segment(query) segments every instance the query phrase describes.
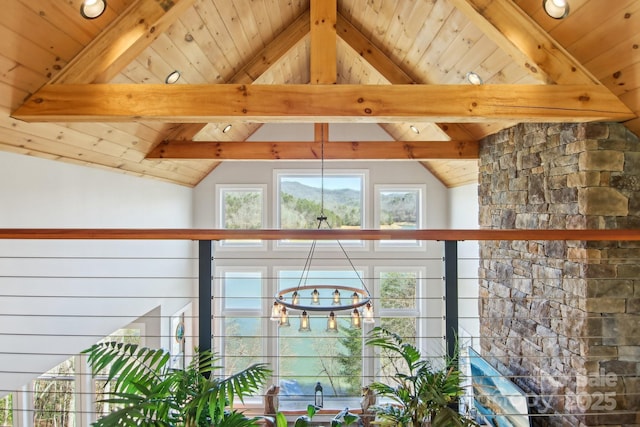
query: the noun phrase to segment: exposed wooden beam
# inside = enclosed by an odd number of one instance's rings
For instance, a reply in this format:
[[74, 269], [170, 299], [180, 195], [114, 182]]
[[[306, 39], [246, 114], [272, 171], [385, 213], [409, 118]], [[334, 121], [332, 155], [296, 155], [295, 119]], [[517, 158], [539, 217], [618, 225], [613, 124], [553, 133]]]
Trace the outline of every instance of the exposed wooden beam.
[[310, 0], [310, 76], [312, 84], [335, 84], [337, 79], [337, 61], [336, 30], [337, 8], [336, 0]]
[[[363, 34], [339, 13], [337, 21], [337, 34], [343, 40], [356, 52], [384, 77], [388, 81], [393, 84], [432, 83], [427, 81], [419, 82], [408, 74], [394, 61], [375, 45]], [[467, 140], [473, 138], [470, 132], [460, 125], [453, 123], [442, 124], [434, 123], [433, 126], [436, 126], [450, 138], [454, 140], [459, 139]]]
[[487, 240], [568, 240], [591, 241], [640, 241], [640, 229], [624, 230], [564, 229], [558, 230], [509, 229], [505, 230], [491, 229], [478, 230], [474, 229], [386, 230], [354, 229], [320, 229], [298, 230], [264, 229], [260, 230], [196, 229], [75, 229], [68, 228], [50, 229], [27, 229], [5, 228], [0, 230], [0, 239], [24, 239], [109, 240], [223, 240], [231, 239], [240, 240], [372, 240], [436, 240], [440, 241]]
[[170, 1], [148, 0], [136, 0], [103, 31], [94, 39], [59, 73], [49, 82], [50, 84], [61, 83], [101, 83], [108, 82], [130, 63], [161, 34], [188, 8], [194, 4], [195, 0], [178, 0]]
[[11, 115], [16, 119], [34, 122], [121, 122], [134, 121], [203, 122], [229, 120], [240, 120], [256, 122], [368, 122], [373, 123], [415, 121], [457, 122], [461, 123], [512, 120], [523, 122], [556, 122], [623, 121], [636, 116], [603, 86], [589, 85], [484, 85], [471, 87], [467, 85], [194, 85], [121, 84], [111, 85], [102, 84], [80, 85], [47, 85], [36, 96], [32, 96]]
[[[294, 20], [294, 22], [286, 28], [272, 41], [242, 67], [229, 81], [229, 83], [236, 84], [251, 84], [264, 73], [306, 36], [309, 34], [310, 26], [310, 12], [307, 10]], [[183, 123], [177, 125], [167, 137], [167, 139], [177, 139], [190, 140], [202, 130], [206, 125], [206, 123]]]
[[[206, 142], [178, 141], [166, 141], [157, 146], [147, 155], [147, 159], [211, 159], [223, 161], [234, 160], [320, 160], [322, 156], [322, 141], [302, 141], [298, 142], [288, 141], [275, 142], [241, 141], [210, 141]], [[344, 141], [324, 142], [324, 159], [329, 160], [414, 160], [437, 159], [477, 159], [479, 155], [479, 144], [475, 141], [360, 141], [356, 142]]]
[[524, 12], [511, 0], [452, 0], [452, 4], [461, 11], [481, 30], [533, 76], [543, 82], [550, 84], [601, 84], [598, 80], [590, 73], [530, 17]]
[[337, 35], [374, 68], [386, 79], [393, 84], [409, 84], [418, 83], [415, 79], [403, 70], [368, 38], [363, 34], [340, 14], [337, 15]]
[[248, 84], [252, 83], [268, 70], [281, 58], [285, 55], [305, 37], [310, 33], [310, 11], [306, 10], [259, 52], [242, 67], [229, 81], [229, 83]]

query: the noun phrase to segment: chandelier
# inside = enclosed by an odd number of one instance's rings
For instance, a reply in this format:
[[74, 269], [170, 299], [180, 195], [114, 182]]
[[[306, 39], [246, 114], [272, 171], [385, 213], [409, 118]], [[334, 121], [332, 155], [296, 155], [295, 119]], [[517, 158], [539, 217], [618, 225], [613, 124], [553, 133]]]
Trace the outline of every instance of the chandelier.
[[[275, 296], [270, 317], [272, 321], [277, 321], [280, 327], [290, 327], [289, 319], [291, 311], [299, 312], [299, 332], [311, 332], [309, 312], [320, 312], [327, 313], [327, 332], [338, 332], [338, 323], [335, 312], [350, 312], [351, 326], [355, 328], [361, 328], [362, 322], [369, 323], [374, 323], [374, 316], [370, 293], [363, 280], [353, 264], [342, 244], [336, 241], [360, 282], [361, 287], [357, 287], [332, 283], [313, 285], [309, 284], [308, 280], [312, 259], [318, 242], [314, 240], [311, 245], [300, 279], [297, 286], [280, 290]], [[321, 145], [321, 209], [320, 214], [317, 218], [318, 224], [316, 229], [321, 229], [324, 223], [330, 229], [324, 210], [324, 140]]]

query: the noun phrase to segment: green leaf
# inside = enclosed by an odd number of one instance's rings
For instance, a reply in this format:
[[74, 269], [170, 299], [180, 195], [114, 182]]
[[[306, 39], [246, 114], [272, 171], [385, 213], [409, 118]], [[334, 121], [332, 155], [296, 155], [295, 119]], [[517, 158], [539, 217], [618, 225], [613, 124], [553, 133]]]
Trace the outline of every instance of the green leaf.
[[287, 427], [287, 420], [285, 416], [282, 412], [278, 412], [276, 415], [276, 427]]
[[313, 405], [309, 404], [307, 407], [307, 412], [309, 419], [312, 419], [315, 414], [316, 414], [317, 408]]

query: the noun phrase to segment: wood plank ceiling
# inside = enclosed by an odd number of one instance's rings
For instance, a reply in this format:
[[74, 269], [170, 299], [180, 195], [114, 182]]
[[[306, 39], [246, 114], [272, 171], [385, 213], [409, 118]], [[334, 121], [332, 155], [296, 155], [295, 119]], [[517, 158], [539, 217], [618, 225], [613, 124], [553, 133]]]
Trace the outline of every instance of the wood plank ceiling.
[[[318, 144], [325, 141], [327, 159], [399, 159], [420, 162], [449, 187], [477, 182], [477, 148], [482, 137], [522, 121], [570, 122], [597, 120], [623, 121], [630, 130], [640, 135], [640, 1], [570, 0], [571, 14], [564, 20], [553, 20], [543, 12], [539, 1], [511, 0], [334, 0], [108, 0], [107, 13], [94, 20], [83, 19], [79, 12], [82, 0], [49, 1], [5, 0], [0, 27], [0, 150], [81, 164], [193, 186], [224, 160], [317, 159]], [[377, 123], [396, 141], [327, 141], [326, 125], [317, 125], [316, 141], [245, 141], [265, 122], [292, 122], [325, 123], [351, 121]], [[471, 70], [484, 80], [483, 86], [471, 86], [465, 78]], [[165, 85], [165, 78], [175, 69], [182, 73], [176, 85]]]

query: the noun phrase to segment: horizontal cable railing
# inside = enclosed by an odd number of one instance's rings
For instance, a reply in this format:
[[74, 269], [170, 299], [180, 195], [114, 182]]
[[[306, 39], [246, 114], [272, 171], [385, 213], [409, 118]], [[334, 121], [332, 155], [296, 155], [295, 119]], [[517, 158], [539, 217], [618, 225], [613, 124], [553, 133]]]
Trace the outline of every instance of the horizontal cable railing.
[[[30, 420], [47, 418], [37, 404], [37, 380], [49, 385], [53, 396], [75, 396], [66, 409], [74, 415], [63, 425], [86, 425], [96, 417], [95, 389], [85, 368], [74, 367], [73, 374], [49, 371], [69, 359], [83, 363], [78, 353], [116, 330], [135, 324], [142, 326], [143, 345], [165, 348], [177, 356], [176, 367], [188, 363], [198, 340], [197, 285], [197, 251], [193, 240], [252, 239], [349, 240], [421, 240], [428, 235], [431, 247], [423, 250], [346, 249], [373, 295], [377, 326], [412, 327], [405, 337], [437, 365], [445, 352], [444, 265], [442, 243], [431, 240], [459, 241], [465, 248], [458, 255], [458, 312], [460, 359], [465, 381], [459, 409], [479, 420], [508, 420], [517, 426], [525, 414], [532, 425], [591, 424], [609, 417], [626, 421], [638, 416], [640, 397], [640, 285], [637, 267], [640, 263], [639, 230], [398, 230], [354, 230], [268, 231], [224, 230], [0, 230], [0, 237], [0, 397], [0, 424], [9, 422], [3, 411], [11, 396], [14, 422], [21, 412]], [[302, 269], [306, 252], [297, 248], [259, 251], [217, 246], [213, 253], [212, 300], [213, 350], [220, 354], [228, 373], [250, 361], [269, 362], [277, 378], [303, 385], [282, 390], [283, 409], [297, 408], [313, 398], [305, 387], [319, 379], [319, 372], [304, 373], [293, 364], [305, 359], [331, 360], [344, 353], [346, 334], [328, 336], [318, 320], [310, 335], [297, 335], [297, 316], [291, 316], [291, 328], [285, 333], [268, 317], [281, 270]], [[360, 405], [356, 387], [381, 378], [380, 355], [364, 346], [357, 359], [359, 383], [338, 366], [318, 365], [324, 371], [325, 398]], [[561, 240], [568, 248], [580, 247], [582, 241], [605, 242], [602, 250], [525, 253], [508, 245], [508, 252], [500, 252], [500, 242]], [[417, 291], [388, 304], [383, 294], [386, 284], [382, 272], [415, 272]], [[233, 306], [226, 306], [225, 281], [238, 272], [259, 272], [260, 294], [233, 294]], [[333, 271], [344, 267], [341, 256], [327, 250], [319, 255], [314, 267]], [[321, 340], [322, 345], [302, 357], [289, 344], [305, 340]], [[61, 239], [60, 253], [38, 250], [40, 240]], [[176, 324], [187, 324], [183, 342], [176, 343]], [[348, 316], [341, 314], [341, 328], [348, 328]], [[477, 257], [496, 241], [487, 258]], [[74, 383], [56, 391], [52, 383]], [[365, 325], [360, 338], [365, 339], [372, 326]], [[20, 241], [18, 253], [11, 248], [13, 241]], [[342, 280], [338, 275], [326, 276], [331, 282]], [[260, 399], [248, 403], [261, 407]], [[478, 354], [467, 352], [470, 345]], [[329, 381], [341, 384], [330, 388]]]

